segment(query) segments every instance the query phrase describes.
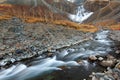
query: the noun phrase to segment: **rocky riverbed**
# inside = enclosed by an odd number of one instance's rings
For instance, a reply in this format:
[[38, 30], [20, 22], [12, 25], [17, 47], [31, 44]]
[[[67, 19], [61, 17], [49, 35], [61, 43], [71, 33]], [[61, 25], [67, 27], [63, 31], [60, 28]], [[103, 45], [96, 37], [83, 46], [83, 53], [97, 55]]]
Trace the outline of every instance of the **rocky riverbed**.
[[[93, 24], [97, 26], [100, 30], [94, 33], [78, 31], [79, 30], [72, 29], [68, 26], [57, 25], [48, 23], [47, 22], [41, 23], [42, 22], [34, 23], [26, 23], [21, 20], [21, 19], [14, 17], [12, 19], [8, 20], [2, 20], [2, 16], [0, 22], [0, 80], [120, 80], [120, 45], [119, 16], [119, 11], [120, 11], [119, 7], [120, 1], [116, 0], [107, 1], [101, 0], [100, 1], [96, 0], [88, 0], [85, 4], [78, 8], [76, 13], [71, 20], [79, 22], [80, 21], [81, 22], [85, 19], [87, 19], [83, 22], [87, 22], [89, 23], [93, 22]], [[80, 5], [79, 4], [78, 0], [75, 0], [75, 2], [70, 2], [66, 8], [65, 6], [65, 12], [68, 11], [66, 12], [74, 13], [74, 8], [71, 6], [76, 6], [74, 5], [69, 6], [69, 4], [74, 3], [78, 5]], [[33, 6], [37, 6], [39, 2], [38, 1], [40, 0], [34, 0], [34, 5], [33, 4], [32, 0], [28, 1], [29, 0], [25, 0], [25, 4], [33, 5]], [[108, 24], [109, 25], [115, 25], [113, 24], [118, 24], [115, 29], [114, 31], [106, 29]], [[53, 10], [53, 13], [56, 8], [52, 8], [52, 6], [47, 4], [48, 7], [51, 7], [50, 10]], [[86, 14], [91, 13], [93, 15], [92, 16], [88, 18]], [[20, 1], [16, 4], [24, 4], [24, 1]], [[2, 3], [7, 0], [2, 0], [0, 3]], [[114, 29], [115, 26], [110, 27]], [[63, 8], [64, 10], [64, 6], [62, 6], [61, 9]], [[53, 0], [56, 1], [61, 1], [59, 0]], [[59, 6], [64, 5], [63, 3]], [[13, 0], [16, 2], [18, 0]], [[71, 0], [66, 0], [69, 1]], [[105, 28], [103, 29], [100, 28]]]
[[[109, 37], [116, 42], [116, 47], [114, 47], [114, 50], [116, 50], [111, 52], [112, 55], [108, 55], [104, 57], [106, 57], [106, 59], [104, 58], [100, 58], [103, 59], [99, 61], [99, 63], [101, 66], [106, 67], [106, 70], [104, 72], [100, 72], [94, 73], [94, 71], [90, 77], [92, 77], [92, 80], [120, 80], [120, 31], [112, 31], [109, 33]], [[99, 58], [96, 58], [95, 56], [89, 59], [93, 60], [98, 59], [99, 60]]]
[[[63, 26], [50, 24], [46, 23], [37, 23], [31, 24], [22, 22], [20, 19], [16, 18], [11, 18], [13, 19], [9, 20], [0, 21], [0, 33], [1, 31], [0, 38], [0, 61], [1, 71], [0, 75], [1, 75], [0, 79], [1, 79], [5, 80], [9, 78], [9, 80], [13, 79], [17, 79], [15, 78], [17, 75], [18, 79], [24, 79], [29, 78], [32, 73], [37, 70], [38, 72], [42, 74], [43, 72], [51, 70], [61, 70], [62, 68], [62, 71], [54, 72], [58, 74], [54, 75], [54, 73], [49, 75], [50, 76], [55, 75], [49, 80], [58, 80], [60, 76], [61, 75], [66, 74], [66, 75], [62, 76], [63, 80], [69, 80], [69, 78], [72, 78], [72, 80], [77, 80], [86, 78], [87, 80], [91, 80], [91, 78], [87, 78], [92, 76], [92, 80], [98, 80], [102, 79], [104, 80], [108, 79], [115, 80], [119, 80], [120, 78], [120, 74], [119, 76], [120, 70], [120, 58], [119, 60], [120, 52], [120, 31], [105, 30], [101, 30], [95, 33], [83, 32]], [[39, 77], [38, 80], [44, 80], [49, 77], [47, 76], [43, 77]], [[26, 70], [27, 74], [21, 78], [20, 74], [24, 73]], [[76, 74], [77, 70], [79, 70], [79, 72], [78, 76], [73, 75], [72, 73]], [[5, 68], [7, 65], [13, 66], [7, 69]], [[81, 67], [73, 68], [75, 67], [70, 68], [70, 66], [79, 66]], [[89, 74], [84, 75], [86, 74], [84, 73], [89, 72]], [[83, 77], [79, 77], [79, 75], [83, 75]], [[23, 64], [18, 65], [19, 62]], [[82, 68], [85, 71], [81, 71]], [[70, 76], [67, 79], [66, 76]], [[38, 71], [38, 66], [40, 70]], [[65, 72], [69, 73], [67, 75]], [[32, 80], [37, 80], [36, 78]], [[17, 65], [13, 64], [16, 63]], [[11, 75], [8, 74], [11, 73]]]
[[82, 32], [72, 29], [68, 28], [63, 26], [50, 24], [44, 23], [40, 23], [28, 24], [21, 21], [20, 19], [16, 18], [11, 18], [13, 19], [9, 20], [0, 21], [0, 56], [0, 66], [4, 66], [8, 64], [14, 63], [14, 62], [26, 59], [31, 58], [38, 55], [42, 55], [44, 51], [45, 52], [53, 52], [57, 49], [58, 49], [69, 46], [80, 43], [87, 40], [91, 39], [92, 35], [91, 33], [86, 33]]

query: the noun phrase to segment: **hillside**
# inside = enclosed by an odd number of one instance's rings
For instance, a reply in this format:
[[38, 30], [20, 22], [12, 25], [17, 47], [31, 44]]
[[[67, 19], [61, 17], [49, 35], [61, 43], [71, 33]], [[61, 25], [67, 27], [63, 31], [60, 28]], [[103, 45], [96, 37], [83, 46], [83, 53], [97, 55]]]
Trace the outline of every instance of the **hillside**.
[[[17, 17], [21, 19], [26, 22], [31, 23], [41, 22], [48, 23], [52, 23], [54, 24], [67, 26], [71, 28], [72, 28], [83, 31], [88, 31], [93, 32], [97, 31], [97, 27], [93, 26], [94, 25], [80, 24], [76, 23], [71, 21], [71, 20], [68, 19], [67, 14], [68, 12], [72, 11], [72, 8], [71, 10], [67, 8], [70, 8], [70, 6], [66, 7], [67, 5], [64, 5], [65, 3], [64, 4], [62, 2], [58, 3], [54, 2], [51, 3], [48, 1], [45, 2], [44, 0], [40, 2], [37, 3], [42, 3], [37, 5], [39, 6], [35, 6], [31, 4], [28, 1], [28, 5], [26, 2], [22, 1], [21, 0], [19, 4], [14, 2], [16, 4], [1, 4], [0, 7], [1, 17], [0, 15], [0, 20], [9, 19], [13, 17]], [[65, 7], [59, 9], [60, 8], [55, 8], [54, 6], [56, 6], [59, 5], [58, 7], [61, 7], [62, 5]], [[72, 5], [72, 3], [67, 4], [73, 6], [75, 5]], [[52, 6], [50, 5], [54, 4], [56, 5]], [[27, 5], [22, 5], [25, 4]], [[70, 10], [70, 11], [66, 11], [69, 10]]]

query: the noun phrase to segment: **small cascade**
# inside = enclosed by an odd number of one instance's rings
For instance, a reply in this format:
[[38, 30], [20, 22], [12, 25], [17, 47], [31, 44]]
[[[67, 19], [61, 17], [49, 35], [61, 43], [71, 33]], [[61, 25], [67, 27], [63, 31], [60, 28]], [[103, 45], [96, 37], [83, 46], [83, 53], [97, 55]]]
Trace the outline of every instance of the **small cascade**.
[[72, 21], [81, 23], [93, 14], [93, 12], [89, 12], [84, 9], [83, 5], [80, 6], [79, 5], [76, 11], [76, 14], [69, 14], [68, 16]]
[[[112, 52], [111, 45], [115, 45], [114, 44], [108, 37], [108, 35], [109, 31], [106, 31], [102, 30], [98, 32], [94, 35], [93, 39], [80, 44], [77, 46], [76, 46], [73, 48], [72, 48], [71, 52], [68, 48], [66, 51], [62, 51], [60, 55], [59, 54], [59, 59], [61, 59], [65, 61], [75, 60], [79, 58], [86, 58], [90, 56], [91, 55], [107, 55], [107, 52], [108, 54], [111, 50]], [[64, 54], [64, 58], [63, 56]], [[61, 57], [62, 55], [62, 59]]]

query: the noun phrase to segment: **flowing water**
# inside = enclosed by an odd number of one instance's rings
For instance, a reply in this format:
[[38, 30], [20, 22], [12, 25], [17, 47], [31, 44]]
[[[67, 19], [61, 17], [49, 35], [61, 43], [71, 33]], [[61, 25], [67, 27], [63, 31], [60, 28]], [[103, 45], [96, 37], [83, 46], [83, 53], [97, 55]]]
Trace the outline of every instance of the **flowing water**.
[[80, 7], [79, 5], [77, 9], [76, 10], [76, 14], [69, 14], [68, 17], [73, 21], [81, 23], [88, 18], [94, 13], [92, 12], [86, 11], [83, 6], [82, 4]]
[[[17, 64], [7, 69], [3, 70], [0, 71], [0, 80], [83, 80], [83, 79], [88, 77], [91, 73], [91, 72], [96, 71], [102, 71], [103, 69], [95, 63], [91, 63], [86, 59], [91, 55], [100, 55], [98, 56], [107, 55], [111, 50], [112, 52], [111, 46], [114, 45], [114, 42], [109, 39], [108, 36], [109, 31], [105, 30], [106, 31], [102, 30], [94, 34], [94, 35], [93, 39], [68, 48], [62, 49], [57, 51], [53, 57], [50, 57], [44, 58], [44, 56], [40, 56], [27, 62], [27, 64], [23, 62]], [[57, 78], [54, 78], [55, 77]]]

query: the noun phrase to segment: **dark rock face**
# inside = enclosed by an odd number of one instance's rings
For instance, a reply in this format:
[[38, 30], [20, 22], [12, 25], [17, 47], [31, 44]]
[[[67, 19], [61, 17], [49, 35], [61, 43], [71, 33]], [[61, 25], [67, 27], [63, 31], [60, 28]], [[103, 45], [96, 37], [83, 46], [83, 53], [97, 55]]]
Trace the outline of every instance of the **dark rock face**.
[[73, 29], [67, 28], [63, 26], [55, 25], [51, 24], [39, 23], [30, 24], [24, 23], [20, 20], [16, 18], [14, 18], [10, 20], [0, 21], [0, 46], [2, 46], [4, 47], [0, 47], [0, 56], [3, 57], [0, 61], [0, 66], [4, 66], [4, 65], [8, 64], [8, 62], [14, 63], [15, 61], [19, 61], [25, 59], [33, 57], [37, 55], [41, 55], [43, 52], [52, 51], [53, 51], [60, 48], [70, 46], [81, 42], [87, 40], [89, 40], [92, 35], [90, 34], [92, 33], [84, 33]]

